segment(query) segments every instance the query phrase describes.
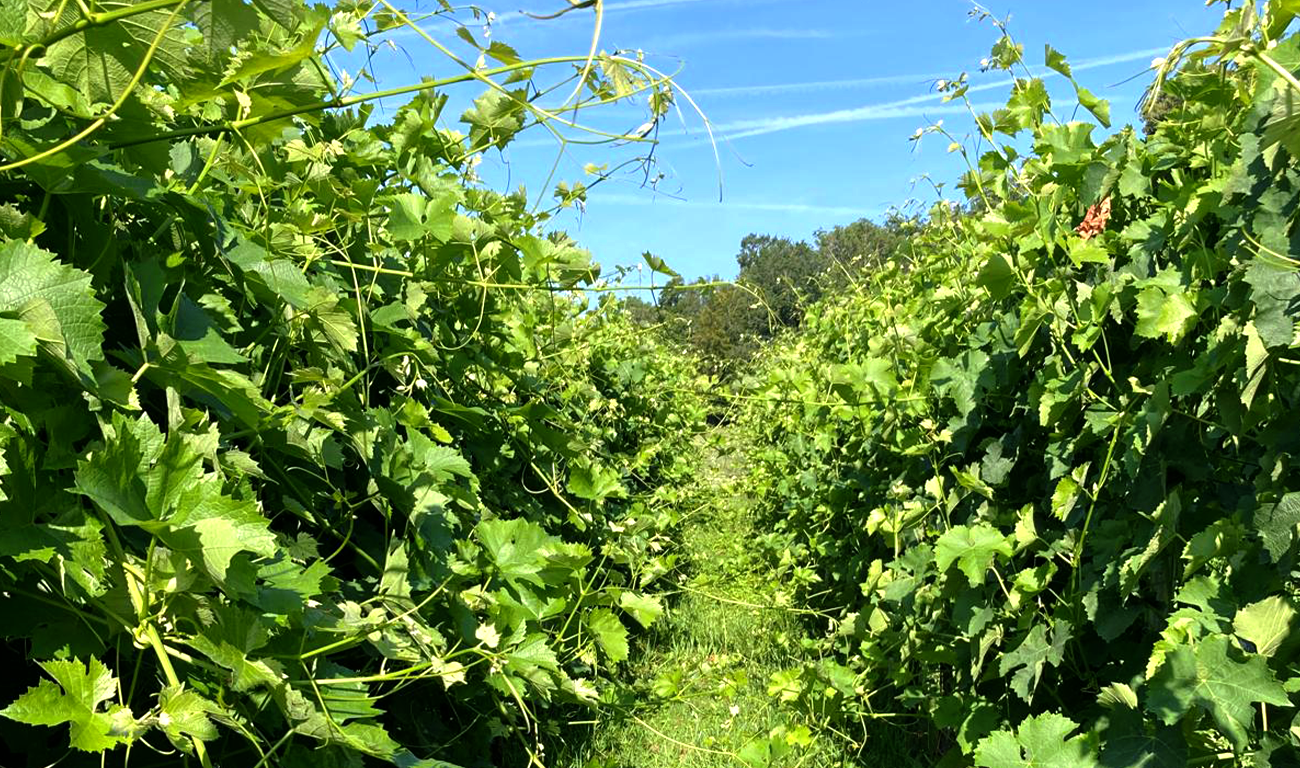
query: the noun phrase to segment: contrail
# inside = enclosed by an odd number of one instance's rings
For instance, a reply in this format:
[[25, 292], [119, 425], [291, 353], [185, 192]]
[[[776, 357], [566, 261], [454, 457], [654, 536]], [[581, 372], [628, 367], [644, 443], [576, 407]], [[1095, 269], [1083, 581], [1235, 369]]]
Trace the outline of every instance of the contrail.
[[[773, 84], [762, 84], [695, 89], [691, 94], [702, 96], [741, 96], [796, 92], [812, 90], [848, 89], [884, 85], [914, 84], [934, 81], [949, 76], [939, 73], [926, 73], [882, 76], [875, 77]], [[1083, 60], [1071, 66], [1074, 71], [1084, 71], [1154, 57], [1168, 52], [1166, 48], [1152, 48], [1104, 57]], [[1011, 80], [990, 84], [982, 84], [969, 90], [984, 90], [1010, 84]], [[1057, 75], [1050, 69], [1041, 76], [1048, 77]]]
[[[619, 2], [609, 2], [604, 5], [604, 12], [608, 14], [625, 11], [653, 9], [705, 2], [714, 2], [718, 0], [623, 0]], [[512, 11], [500, 14], [496, 18], [496, 23], [500, 23], [515, 20], [534, 20], [524, 11]], [[567, 14], [561, 19], [580, 18], [587, 18], [579, 14]], [[540, 15], [550, 11], [537, 11]], [[564, 8], [560, 4], [558, 8]]]
[[[761, 118], [742, 120], [713, 126], [720, 139], [732, 140], [819, 125], [851, 123], [948, 114], [966, 114], [967, 106], [963, 103], [933, 104], [921, 105], [918, 100], [932, 101], [932, 95], [919, 100], [915, 98], [887, 103], [833, 111], [783, 117]], [[978, 111], [990, 110], [1002, 107], [1001, 103], [990, 102], [971, 105]]]
[[871, 210], [862, 208], [792, 203], [777, 203], [742, 201], [704, 202], [685, 200], [660, 196], [641, 196], [617, 193], [609, 194], [592, 193], [590, 200], [592, 204], [607, 203], [617, 205], [660, 205], [697, 208], [746, 210], [783, 213], [820, 213], [838, 216], [870, 216], [878, 214], [882, 210]]
[[916, 84], [939, 79], [945, 75], [939, 74], [926, 74], [924, 75], [900, 75], [865, 78], [815, 81], [792, 83], [764, 84], [693, 89], [691, 93], [696, 96], [737, 96], [762, 95], [819, 90], [845, 89], [883, 85], [895, 85]]
[[637, 46], [644, 50], [665, 53], [673, 52], [677, 49], [701, 43], [713, 43], [721, 41], [760, 40], [810, 40], [829, 39], [835, 37], [834, 33], [825, 30], [769, 29], [758, 29], [735, 29], [729, 30], [686, 32], [650, 38], [645, 44]]
[[[605, 3], [604, 10], [606, 14], [638, 10], [650, 10], [675, 6], [708, 2], [731, 2], [735, 0], [622, 0], [622, 2]], [[518, 21], [531, 22], [539, 21], [528, 15], [528, 12], [515, 10], [498, 14], [494, 17], [493, 26], [501, 26]], [[590, 23], [590, 10], [586, 13], [576, 11], [549, 21], [552, 24], [582, 20]], [[387, 34], [387, 38], [402, 38], [418, 35], [413, 29], [406, 27]], [[436, 23], [440, 32], [449, 32], [460, 25], [446, 18], [441, 18]], [[553, 12], [556, 8], [552, 7], [548, 10], [538, 9], [537, 14]], [[564, 8], [564, 0], [552, 4], [560, 9]], [[432, 22], [424, 22], [425, 30], [430, 32]], [[469, 22], [468, 26], [475, 26], [478, 22]]]
[[[932, 93], [899, 100], [853, 108], [783, 117], [773, 117], [742, 120], [714, 126], [715, 131], [732, 140], [816, 125], [857, 122], [934, 114], [966, 113], [967, 107], [961, 103], [935, 104], [937, 94]], [[1140, 60], [1165, 52], [1164, 48], [1156, 48], [1082, 61], [1071, 68], [1076, 72]], [[1010, 86], [1015, 81], [1009, 79], [969, 86], [967, 93], [981, 92]], [[978, 111], [1000, 108], [1001, 104], [974, 104]], [[1044, 79], [1060, 75], [1050, 70], [1040, 75]]]
[[[947, 114], [965, 114], [968, 106], [959, 102], [940, 103], [938, 94], [930, 93], [903, 99], [851, 108], [789, 116], [746, 119], [713, 125], [713, 130], [719, 139], [732, 140], [820, 125], [852, 123]], [[1104, 57], [1084, 60], [1071, 66], [1077, 72], [1140, 60], [1164, 53], [1165, 48], [1154, 48]], [[709, 141], [697, 130], [675, 129], [658, 134], [661, 139], [692, 137], [691, 145]], [[967, 93], [977, 93], [1011, 86], [1014, 81], [1010, 79], [1001, 79], [996, 81], [969, 86]], [[534, 139], [517, 142], [516, 147], [542, 146], [554, 144], [548, 140]], [[1002, 103], [986, 102], [971, 105], [977, 111], [990, 111], [1003, 107]], [[1038, 74], [1044, 79], [1059, 76], [1056, 72], [1050, 70]], [[897, 77], [914, 78], [918, 76], [905, 75]]]

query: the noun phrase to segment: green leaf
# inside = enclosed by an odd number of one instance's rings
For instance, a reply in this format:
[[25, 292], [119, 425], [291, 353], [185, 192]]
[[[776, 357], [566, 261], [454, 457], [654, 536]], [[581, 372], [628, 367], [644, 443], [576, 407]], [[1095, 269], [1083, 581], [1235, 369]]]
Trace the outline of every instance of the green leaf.
[[1093, 115], [1100, 122], [1103, 127], [1109, 128], [1111, 125], [1109, 101], [1096, 96], [1088, 89], [1079, 87], [1076, 93], [1079, 103]]
[[257, 10], [240, 0], [209, 0], [190, 6], [186, 10], [203, 36], [203, 45], [193, 48], [196, 58], [212, 71], [224, 71], [232, 55], [232, 49], [236, 49], [259, 29], [260, 22]]
[[1071, 240], [1069, 255], [1072, 262], [1077, 266], [1087, 263], [1110, 264], [1111, 256], [1108, 250], [1096, 239], [1083, 240], [1082, 238], [1075, 238]]
[[1139, 159], [1131, 156], [1125, 163], [1124, 168], [1119, 178], [1118, 187], [1121, 195], [1126, 197], [1137, 198], [1149, 197], [1151, 192], [1151, 178], [1143, 167]]
[[70, 743], [73, 748], [89, 752], [102, 752], [130, 740], [129, 731], [123, 732], [122, 723], [133, 724], [128, 709], [119, 705], [101, 711], [99, 706], [116, 698], [117, 681], [103, 663], [92, 657], [87, 663], [71, 660], [40, 662], [40, 666], [55, 682], [43, 680], [0, 712], [5, 717], [25, 724], [50, 726], [70, 723]]
[[486, 55], [504, 65], [509, 65], [521, 63], [522, 59], [516, 50], [510, 46], [500, 41], [492, 41], [484, 51]]
[[[292, 71], [314, 54], [316, 40], [328, 21], [328, 14], [318, 14], [313, 27], [304, 26], [297, 43], [290, 48], [283, 48], [267, 52], [259, 49], [251, 55], [235, 60], [233, 68], [227, 70], [218, 87], [225, 88], [237, 82], [250, 81], [263, 75]], [[279, 24], [284, 25], [286, 20], [296, 14], [283, 14], [271, 17]], [[293, 5], [295, 0], [282, 0]], [[280, 4], [281, 0], [275, 0], [274, 4]]]
[[559, 672], [559, 662], [554, 652], [547, 643], [546, 636], [541, 634], [529, 635], [520, 645], [506, 652], [507, 666], [529, 677], [535, 674], [537, 670], [546, 670], [552, 672]]
[[1288, 638], [1296, 624], [1297, 612], [1289, 600], [1281, 595], [1274, 595], [1238, 610], [1232, 626], [1237, 637], [1252, 644], [1254, 652], [1266, 657], [1272, 657]]
[[[120, 414], [115, 414], [110, 429], [105, 431], [105, 444], [89, 453], [79, 464], [74, 476], [75, 490], [90, 499], [118, 525], [143, 525], [160, 519], [161, 510], [151, 506], [146, 476], [148, 468], [162, 452], [162, 437], [156, 426], [145, 416], [132, 423]], [[166, 503], [167, 482], [155, 483], [154, 505]], [[175, 466], [164, 466], [160, 471], [164, 477], [174, 474]]]
[[1132, 687], [1124, 683], [1112, 683], [1102, 688], [1101, 692], [1098, 697], [1098, 704], [1108, 709], [1122, 708], [1133, 710], [1138, 709], [1138, 698]]
[[1254, 717], [1254, 704], [1261, 702], [1285, 707], [1290, 705], [1289, 698], [1268, 667], [1264, 657], [1250, 656], [1243, 661], [1233, 657], [1230, 639], [1220, 636], [1211, 636], [1200, 640], [1194, 648], [1181, 644], [1168, 654], [1162, 666], [1150, 681], [1146, 705], [1148, 710], [1168, 725], [1173, 725], [1197, 707], [1211, 715], [1222, 732], [1239, 751], [1247, 746]]
[[1187, 764], [1187, 741], [1179, 729], [1165, 726], [1150, 728], [1140, 712], [1136, 710], [1136, 696], [1131, 707], [1112, 711], [1102, 743], [1100, 763], [1103, 768], [1185, 768]]
[[398, 242], [411, 242], [419, 240], [430, 232], [426, 224], [428, 200], [419, 194], [405, 193], [388, 198], [389, 214], [387, 229], [391, 237]]
[[[112, 24], [94, 26], [58, 41], [49, 47], [42, 62], [44, 68], [58, 80], [85, 94], [93, 102], [111, 104], [126, 90], [137, 70], [147, 62], [151, 70], [165, 73], [172, 82], [184, 82], [190, 75], [189, 48], [182, 17], [176, 18], [166, 9], [149, 11], [128, 16]], [[130, 8], [134, 3], [118, 0], [98, 4], [97, 11], [103, 13]]]
[[1277, 503], [1262, 504], [1255, 512], [1252, 521], [1272, 562], [1277, 563], [1286, 555], [1295, 540], [1300, 522], [1300, 491], [1284, 495]]
[[178, 298], [175, 314], [175, 322], [170, 332], [189, 358], [205, 363], [214, 364], [234, 365], [245, 362], [247, 358], [232, 347], [223, 337], [218, 329], [204, 310], [196, 302], [183, 295]]
[[[103, 360], [102, 346], [106, 327], [101, 317], [104, 306], [93, 294], [90, 275], [59, 263], [52, 254], [26, 242], [10, 241], [0, 245], [0, 313], [17, 315], [44, 348], [79, 372], [91, 376], [91, 362]], [[22, 348], [24, 337], [14, 337], [12, 344]], [[10, 324], [10, 334], [16, 334], [15, 328]]]
[[1052, 162], [1062, 165], [1078, 165], [1091, 158], [1095, 146], [1091, 139], [1091, 133], [1095, 126], [1080, 122], [1072, 122], [1064, 125], [1050, 124], [1042, 126], [1039, 150], [1042, 154], [1050, 156]]
[[619, 596], [619, 606], [630, 615], [644, 628], [648, 628], [663, 615], [664, 611], [661, 601], [657, 597], [629, 591], [624, 591]]
[[746, 768], [771, 768], [772, 764], [771, 745], [771, 740], [766, 738], [758, 738], [747, 741], [735, 755], [735, 759]]
[[682, 276], [670, 267], [665, 260], [648, 251], [642, 253], [642, 258], [652, 271], [672, 277], [680, 278]]
[[455, 477], [474, 478], [470, 464], [458, 451], [450, 447], [437, 445], [420, 433], [414, 431], [410, 436], [408, 443], [417, 466], [420, 470], [430, 473], [436, 481], [446, 481]]
[[[45, 231], [46, 227], [45, 223], [30, 213], [21, 210], [16, 206], [10, 203], [0, 204], [0, 238], [16, 240], [31, 240]], [[29, 72], [25, 77], [24, 87], [30, 87], [29, 80], [34, 73]]]
[[877, 395], [887, 397], [894, 393], [899, 387], [892, 362], [886, 358], [870, 357], [863, 361], [861, 368], [862, 381], [873, 388]]
[[1178, 536], [1177, 527], [1181, 512], [1181, 502], [1179, 494], [1173, 493], [1166, 501], [1161, 503], [1152, 516], [1156, 528], [1141, 550], [1129, 550], [1134, 553], [1123, 561], [1120, 567], [1120, 594], [1125, 598], [1132, 594], [1150, 563]]
[[526, 581], [541, 585], [542, 581], [538, 574], [548, 564], [540, 551], [549, 545], [561, 543], [559, 539], [549, 535], [539, 526], [526, 520], [517, 519], [513, 520], [488, 520], [479, 523], [475, 530], [475, 534], [491, 562], [503, 577], [509, 580]]
[[993, 253], [985, 263], [977, 277], [977, 284], [987, 289], [994, 300], [999, 300], [1009, 295], [1015, 286], [1015, 275], [1010, 262], [1006, 256], [1000, 253]]
[[1024, 720], [1014, 731], [1006, 730], [997, 731], [979, 742], [975, 749], [974, 764], [982, 768], [1094, 768], [1099, 765], [1094, 749], [1086, 735], [1068, 736], [1079, 727], [1074, 721], [1056, 713], [1045, 713]]
[[230, 673], [228, 685], [234, 692], [244, 692], [259, 686], [278, 687], [285, 676], [276, 662], [252, 658], [253, 653], [267, 644], [269, 638], [263, 620], [256, 614], [232, 605], [217, 605], [203, 615], [204, 626], [197, 635], [188, 638], [187, 644]]
[[622, 484], [620, 474], [612, 468], [593, 463], [588, 466], [574, 466], [570, 471], [568, 486], [569, 491], [579, 498], [600, 503], [610, 497], [622, 498], [628, 494]]
[[998, 556], [1008, 560], [1013, 552], [1013, 545], [1010, 540], [996, 529], [986, 524], [978, 524], [974, 526], [955, 526], [938, 539], [936, 546], [936, 565], [942, 571], [947, 570], [953, 562], [957, 562], [961, 571], [965, 574], [972, 587], [983, 583], [988, 570]]
[[1271, 348], [1290, 345], [1294, 338], [1294, 319], [1300, 312], [1300, 274], [1293, 268], [1279, 263], [1274, 259], [1258, 257], [1251, 261], [1245, 275], [1245, 281], [1250, 287], [1250, 299], [1255, 306], [1254, 325], [1266, 347]]
[[326, 288], [317, 286], [310, 291], [312, 302], [308, 309], [313, 326], [319, 330], [331, 346], [342, 354], [354, 353], [358, 350], [359, 336], [357, 327], [350, 313], [340, 305], [339, 298], [336, 293]]
[[1045, 64], [1048, 68], [1053, 70], [1069, 79], [1073, 78], [1072, 71], [1064, 55], [1055, 49], [1049, 43], [1045, 47]]
[[1138, 336], [1149, 338], [1167, 337], [1171, 343], [1176, 344], [1195, 326], [1198, 316], [1194, 301], [1184, 292], [1168, 293], [1154, 285], [1142, 290], [1138, 295], [1137, 310], [1138, 321], [1135, 332]]
[[1044, 624], [1036, 624], [1025, 637], [1015, 650], [1002, 654], [999, 664], [999, 674], [1005, 676], [1015, 670], [1011, 685], [1013, 690], [1026, 702], [1031, 702], [1045, 665], [1050, 662], [1055, 667], [1063, 661], [1065, 645], [1070, 637], [1070, 623], [1063, 621], [1054, 622], [1051, 640], [1049, 644], [1047, 629]]
[[173, 745], [187, 753], [193, 749], [190, 739], [209, 741], [217, 738], [218, 734], [216, 727], [209, 718], [209, 714], [221, 711], [216, 705], [192, 691], [188, 691], [176, 686], [167, 686], [159, 695], [159, 725]]
[[245, 240], [225, 253], [226, 257], [243, 271], [247, 277], [269, 297], [279, 298], [296, 309], [307, 309], [311, 303], [311, 285], [301, 270], [290, 260], [274, 258], [261, 247], [250, 241]]
[[27, 0], [6, 0], [0, 3], [0, 44], [13, 48], [18, 48], [25, 40], [26, 36], [29, 6]]
[[277, 550], [275, 537], [269, 528], [269, 521], [259, 512], [255, 502], [234, 499], [221, 494], [217, 480], [209, 478], [183, 495], [181, 502], [183, 511], [170, 521], [172, 527], [161, 536], [173, 550], [187, 554], [194, 562], [201, 563], [215, 582], [224, 587], [231, 562], [239, 552], [248, 552], [267, 557], [274, 556]]
[[1013, 136], [1022, 127], [1036, 126], [1042, 123], [1043, 115], [1050, 109], [1051, 101], [1045, 84], [1041, 78], [1016, 79], [1012, 94], [1007, 101], [1007, 112], [1014, 120], [1007, 126], [995, 126], [996, 129]]
[[628, 658], [629, 651], [627, 630], [617, 616], [607, 609], [594, 610], [587, 618], [587, 626], [609, 659], [615, 664], [620, 663]]
[[[1058, 482], [1052, 496], [1051, 505], [1052, 515], [1063, 522], [1073, 510], [1082, 494], [1081, 477], [1076, 478], [1077, 470], [1069, 475], [1063, 476]], [[1086, 477], [1087, 466], [1081, 468]]]
[[16, 362], [20, 357], [33, 357], [37, 354], [38, 340], [25, 321], [17, 319], [0, 318], [0, 365], [5, 365]]
[[482, 151], [494, 147], [502, 150], [523, 126], [525, 93], [517, 90], [504, 93], [496, 90], [489, 90], [475, 100], [473, 107], [462, 114], [461, 121], [470, 125], [469, 137], [472, 151]]
[[292, 28], [299, 17], [300, 10], [305, 7], [302, 0], [252, 0], [253, 4], [269, 19], [287, 28]]

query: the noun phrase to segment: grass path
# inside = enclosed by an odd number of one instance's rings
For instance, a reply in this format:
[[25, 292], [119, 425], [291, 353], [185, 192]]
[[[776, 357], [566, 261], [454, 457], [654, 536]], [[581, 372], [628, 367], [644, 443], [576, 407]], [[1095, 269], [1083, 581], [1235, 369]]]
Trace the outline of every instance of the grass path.
[[[755, 523], [751, 501], [742, 490], [744, 456], [726, 431], [703, 453], [708, 463], [700, 472], [702, 501], [711, 501], [683, 525], [683, 546], [689, 574], [664, 621], [640, 641], [628, 678], [634, 681], [635, 695], [629, 713], [597, 723], [581, 744], [574, 745], [554, 764], [559, 768], [708, 768], [832, 768], [879, 765], [901, 768], [912, 764], [900, 734], [872, 740], [870, 754], [846, 750], [838, 739], [793, 729], [778, 701], [766, 692], [773, 673], [796, 666], [803, 657], [799, 640], [804, 633], [793, 613], [773, 607], [774, 578], [755, 554]], [[777, 741], [789, 746], [787, 754], [762, 757], [775, 728]]]

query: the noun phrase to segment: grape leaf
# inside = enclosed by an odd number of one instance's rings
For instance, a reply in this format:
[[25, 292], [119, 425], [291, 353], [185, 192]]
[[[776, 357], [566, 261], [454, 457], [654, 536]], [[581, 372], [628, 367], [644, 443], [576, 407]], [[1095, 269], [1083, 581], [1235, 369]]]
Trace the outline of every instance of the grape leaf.
[[627, 659], [629, 651], [627, 630], [617, 616], [607, 609], [594, 610], [587, 618], [587, 625], [589, 630], [595, 637], [598, 643], [610, 660], [616, 664]]
[[33, 357], [37, 354], [38, 342], [37, 337], [33, 334], [27, 323], [20, 319], [0, 318], [0, 365], [6, 365], [15, 362], [21, 357]]
[[1273, 656], [1290, 635], [1297, 619], [1297, 613], [1291, 602], [1281, 595], [1274, 595], [1242, 608], [1237, 613], [1232, 626], [1237, 636], [1253, 645], [1254, 652], [1266, 657]]
[[252, 285], [268, 298], [279, 298], [296, 309], [305, 309], [311, 305], [311, 285], [301, 270], [290, 260], [273, 258], [262, 248], [249, 240], [241, 240], [237, 246], [225, 251], [225, 256], [241, 270]]
[[1168, 725], [1173, 725], [1195, 708], [1201, 709], [1212, 716], [1219, 728], [1238, 750], [1247, 746], [1249, 732], [1254, 720], [1254, 703], [1261, 702], [1288, 707], [1291, 702], [1262, 657], [1253, 656], [1241, 662], [1232, 656], [1230, 639], [1220, 636], [1212, 636], [1200, 640], [1194, 649], [1186, 645], [1180, 645], [1167, 654], [1165, 661], [1150, 681], [1146, 705], [1148, 710]]
[[1016, 649], [1002, 654], [999, 663], [999, 674], [1004, 676], [1015, 670], [1011, 685], [1013, 690], [1026, 702], [1031, 702], [1045, 665], [1050, 662], [1055, 667], [1063, 661], [1065, 645], [1070, 638], [1070, 623], [1062, 621], [1054, 623], [1051, 643], [1048, 642], [1047, 631], [1045, 624], [1036, 624]]
[[1099, 765], [1094, 749], [1086, 735], [1068, 737], [1079, 726], [1073, 721], [1056, 713], [1045, 713], [1025, 720], [1013, 731], [1000, 729], [979, 742], [975, 749], [974, 764], [982, 768], [1094, 768]]
[[947, 570], [954, 561], [958, 563], [959, 568], [966, 576], [972, 586], [982, 584], [989, 568], [1000, 554], [1006, 560], [1013, 554], [1013, 546], [1006, 536], [990, 525], [978, 524], [974, 526], [955, 526], [938, 539], [936, 546], [936, 563], [940, 571]]
[[574, 466], [571, 470], [567, 489], [579, 498], [599, 502], [610, 497], [626, 497], [626, 489], [622, 486], [620, 474], [614, 469], [594, 463], [588, 466]]
[[977, 276], [976, 283], [987, 289], [993, 299], [1000, 300], [1010, 294], [1015, 286], [1016, 277], [1008, 257], [998, 252], [991, 254]]
[[[15, 314], [26, 323], [29, 332], [57, 356], [66, 360], [75, 370], [90, 375], [90, 362], [103, 360], [102, 346], [106, 327], [101, 317], [104, 306], [93, 294], [90, 275], [58, 262], [53, 255], [27, 242], [10, 241], [0, 245], [0, 314]], [[17, 336], [11, 344], [21, 348], [25, 342]]]
[[173, 528], [161, 537], [176, 551], [185, 552], [193, 561], [202, 563], [210, 576], [219, 584], [224, 585], [231, 562], [236, 554], [245, 551], [269, 557], [276, 553], [276, 539], [269, 529], [269, 521], [259, 513], [254, 502], [236, 500], [221, 494], [215, 480], [209, 480], [183, 497], [182, 503], [186, 509], [185, 513], [172, 521]]
[[[173, 82], [186, 80], [190, 72], [189, 46], [183, 26], [185, 19], [163, 9], [130, 15], [113, 24], [93, 26], [77, 34], [66, 37], [50, 46], [43, 61], [44, 66], [56, 78], [88, 96], [92, 102], [113, 103], [131, 83], [132, 77], [149, 55], [148, 66], [164, 72]], [[119, 1], [99, 3], [99, 12], [107, 12], [129, 8], [133, 3]]]
[[93, 657], [85, 664], [75, 659], [40, 662], [40, 666], [55, 682], [44, 679], [0, 712], [5, 717], [30, 725], [48, 725], [70, 724], [70, 745], [76, 749], [89, 752], [101, 752], [130, 740], [122, 728], [123, 723], [131, 724], [130, 713], [124, 706], [117, 705], [101, 711], [100, 706], [116, 697], [117, 681], [103, 663]]
[[421, 433], [411, 432], [408, 443], [418, 468], [431, 474], [436, 481], [447, 481], [453, 477], [474, 478], [470, 464], [459, 452], [452, 448], [435, 444]]
[[670, 267], [664, 259], [646, 250], [642, 255], [644, 261], [652, 271], [672, 277], [681, 278], [681, 275]]
[[1103, 127], [1109, 128], [1111, 124], [1109, 101], [1098, 97], [1086, 88], [1081, 87], [1076, 90], [1076, 95], [1081, 105], [1096, 117]]
[[276, 662], [251, 658], [251, 654], [268, 643], [267, 629], [258, 615], [232, 605], [216, 605], [204, 617], [204, 626], [198, 634], [187, 639], [190, 646], [230, 672], [229, 685], [234, 692], [243, 692], [262, 685], [274, 687], [280, 685], [283, 675]]
[[1156, 525], [1156, 529], [1141, 550], [1130, 550], [1131, 554], [1120, 566], [1120, 594], [1126, 597], [1133, 593], [1150, 563], [1177, 537], [1177, 527], [1181, 512], [1181, 500], [1178, 494], [1174, 493], [1158, 507], [1152, 517]]
[[1138, 336], [1149, 338], [1157, 338], [1164, 336], [1172, 343], [1177, 344], [1192, 329], [1198, 317], [1194, 301], [1184, 292], [1167, 292], [1155, 286], [1149, 286], [1141, 291], [1138, 296], [1137, 307], [1138, 320], [1135, 332]]
[[1300, 491], [1284, 495], [1277, 503], [1261, 505], [1254, 514], [1252, 521], [1262, 540], [1264, 548], [1273, 563], [1279, 562], [1293, 544], [1300, 521]]
[[144, 525], [158, 519], [158, 515], [148, 502], [149, 488], [144, 476], [147, 468], [161, 450], [161, 435], [149, 419], [143, 416], [132, 425], [122, 414], [114, 414], [110, 429], [105, 431], [105, 445], [93, 451], [80, 462], [74, 476], [75, 490], [90, 499], [118, 525]]
[[1187, 763], [1187, 747], [1186, 740], [1177, 728], [1165, 726], [1150, 728], [1140, 712], [1136, 710], [1136, 697], [1133, 697], [1133, 707], [1112, 711], [1102, 744], [1100, 762], [1102, 768], [1184, 768]]
[[241, 0], [210, 0], [189, 7], [186, 11], [203, 36], [203, 45], [192, 47], [197, 63], [212, 72], [224, 71], [232, 55], [232, 48], [238, 48], [245, 40], [258, 31], [260, 19], [256, 10]]
[[644, 628], [648, 628], [664, 613], [664, 609], [659, 598], [634, 592], [624, 591], [619, 595], [619, 606], [630, 615]]
[[1048, 43], [1045, 47], [1045, 65], [1049, 68], [1057, 72], [1067, 78], [1073, 79], [1072, 70], [1064, 55]]
[[479, 523], [475, 530], [475, 534], [489, 558], [503, 577], [509, 580], [528, 581], [539, 585], [543, 583], [538, 574], [548, 564], [539, 551], [548, 545], [558, 543], [559, 539], [548, 535], [540, 526], [525, 520], [489, 520]]
[[168, 686], [159, 693], [159, 725], [172, 743], [179, 749], [188, 752], [192, 749], [191, 738], [203, 741], [214, 740], [218, 734], [215, 726], [209, 718], [209, 714], [221, 711], [216, 705], [192, 691], [188, 691], [176, 686]]
[[471, 145], [475, 151], [482, 151], [492, 147], [503, 149], [523, 126], [525, 94], [519, 91], [503, 93], [494, 89], [486, 92], [475, 100], [472, 108], [462, 114], [461, 121], [470, 125], [469, 137]]
[[1294, 337], [1294, 319], [1300, 315], [1300, 276], [1294, 269], [1278, 263], [1273, 259], [1260, 257], [1252, 260], [1246, 270], [1245, 281], [1251, 288], [1250, 297], [1255, 307], [1254, 326], [1267, 348], [1290, 345]]

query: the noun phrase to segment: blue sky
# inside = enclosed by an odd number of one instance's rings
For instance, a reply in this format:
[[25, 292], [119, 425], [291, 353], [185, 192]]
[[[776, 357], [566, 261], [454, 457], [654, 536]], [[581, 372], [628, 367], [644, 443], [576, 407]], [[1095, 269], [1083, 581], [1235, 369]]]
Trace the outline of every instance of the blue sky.
[[[662, 127], [656, 155], [666, 176], [657, 195], [632, 177], [593, 188], [585, 212], [565, 212], [553, 224], [570, 232], [606, 266], [639, 263], [642, 251], [655, 252], [688, 277], [715, 274], [733, 278], [740, 238], [753, 232], [807, 239], [818, 229], [880, 215], [911, 200], [933, 201], [934, 191], [921, 177], [951, 185], [961, 171], [960, 160], [947, 152], [947, 141], [930, 135], [916, 148], [908, 139], [918, 129], [940, 119], [954, 134], [969, 134], [972, 121], [932, 93], [933, 81], [970, 72], [975, 104], [993, 106], [1007, 96], [1006, 75], [979, 74], [979, 63], [997, 37], [994, 27], [969, 20], [970, 3], [962, 0], [917, 0], [887, 3], [870, 0], [608, 0], [601, 49], [642, 49], [661, 70], [685, 66], [677, 81], [696, 99], [719, 135], [720, 168], [699, 117], [685, 109]], [[1011, 16], [1011, 33], [1025, 46], [1027, 62], [1040, 68], [1044, 42], [1067, 54], [1080, 83], [1111, 102], [1116, 125], [1132, 122], [1151, 60], [1180, 39], [1212, 30], [1220, 14], [1199, 0], [1095, 0], [1086, 4], [1056, 0], [1003, 0], [986, 4], [999, 17]], [[491, 34], [528, 57], [584, 54], [590, 44], [593, 15], [578, 10], [553, 21], [535, 21], [518, 14], [520, 8], [542, 14], [561, 8], [567, 0], [484, 0], [480, 6], [498, 14]], [[526, 185], [535, 199], [557, 156], [557, 145], [539, 133], [524, 136], [502, 156], [484, 158], [482, 178], [494, 187]], [[417, 37], [405, 33], [396, 40], [402, 50], [376, 58], [374, 67], [382, 87], [401, 85], [421, 75], [447, 75], [453, 69]], [[583, 172], [584, 163], [614, 163], [644, 147], [570, 148], [561, 158], [556, 181], [591, 181]], [[612, 104], [587, 118], [595, 126], [631, 130], [644, 121], [644, 107]], [[467, 103], [482, 89], [471, 85], [455, 93], [444, 115], [451, 128]], [[1074, 104], [1057, 77], [1051, 92], [1068, 116]], [[428, 10], [430, 0], [402, 7]]]

